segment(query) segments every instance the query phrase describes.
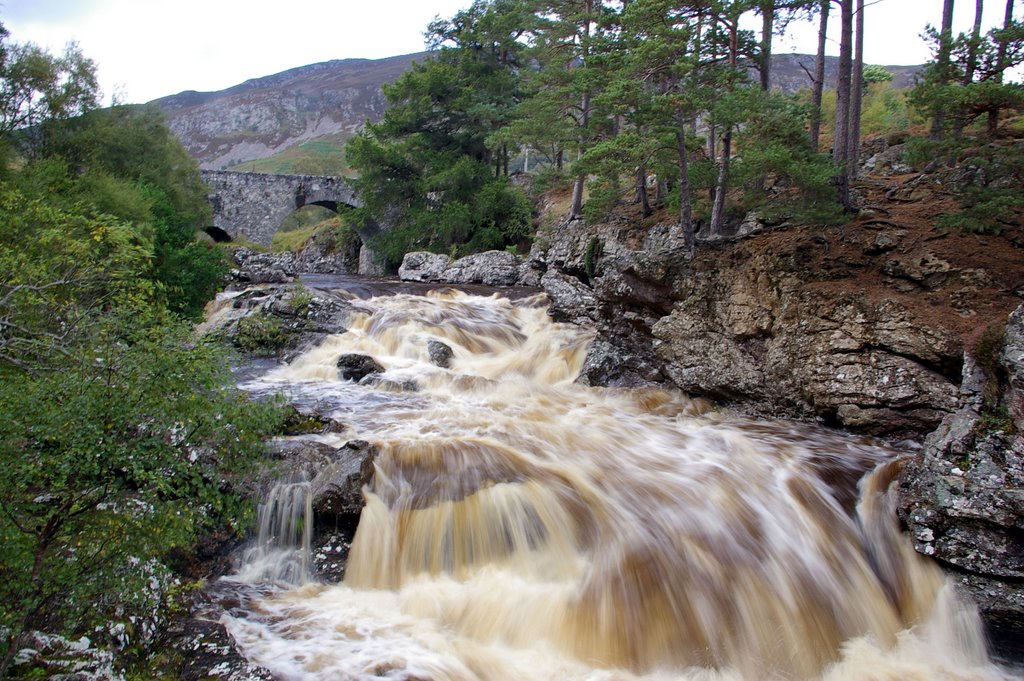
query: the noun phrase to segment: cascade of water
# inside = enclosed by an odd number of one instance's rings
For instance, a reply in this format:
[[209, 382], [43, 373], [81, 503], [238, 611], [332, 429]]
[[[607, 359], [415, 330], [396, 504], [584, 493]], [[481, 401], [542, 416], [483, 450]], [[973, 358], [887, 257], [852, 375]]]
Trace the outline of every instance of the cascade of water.
[[245, 582], [268, 582], [296, 586], [309, 582], [311, 578], [310, 563], [313, 520], [312, 501], [309, 481], [281, 482], [274, 485], [264, 502], [258, 508], [258, 534], [256, 543], [244, 553], [238, 577]]
[[[574, 679], [686, 678], [691, 679], [1002, 679], [987, 659], [976, 613], [960, 601], [935, 567], [919, 557], [898, 530], [889, 489], [900, 464], [895, 452], [873, 443], [790, 423], [755, 421], [720, 413], [680, 395], [659, 390], [597, 390], [575, 385], [590, 337], [576, 328], [551, 323], [539, 298], [520, 301], [452, 295], [371, 299], [347, 333], [329, 340], [267, 379], [267, 388], [345, 394], [338, 411], [359, 437], [378, 445], [374, 476], [352, 547], [344, 585], [284, 591], [260, 603], [260, 612], [226, 622], [250, 657], [285, 678]], [[336, 359], [351, 351], [373, 355], [396, 385], [415, 383], [418, 392], [389, 394], [337, 380]], [[449, 368], [432, 366], [426, 347], [438, 339], [454, 350]]]

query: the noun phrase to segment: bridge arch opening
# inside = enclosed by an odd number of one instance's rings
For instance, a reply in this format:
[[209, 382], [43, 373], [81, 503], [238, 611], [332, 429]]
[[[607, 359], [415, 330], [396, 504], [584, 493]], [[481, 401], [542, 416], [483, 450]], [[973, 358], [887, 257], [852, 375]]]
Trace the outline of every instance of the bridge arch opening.
[[[346, 214], [354, 209], [346, 204], [329, 201], [319, 201], [306, 204], [287, 215], [275, 233], [270, 244], [271, 250], [286, 250], [296, 252], [306, 248], [310, 258], [322, 263], [325, 269], [333, 268], [354, 272], [358, 271], [360, 250], [363, 244], [361, 237], [351, 226]], [[314, 262], [303, 263], [303, 267], [318, 267]]]
[[219, 227], [211, 225], [206, 227], [204, 231], [208, 235], [217, 243], [224, 243], [233, 241], [231, 235]]

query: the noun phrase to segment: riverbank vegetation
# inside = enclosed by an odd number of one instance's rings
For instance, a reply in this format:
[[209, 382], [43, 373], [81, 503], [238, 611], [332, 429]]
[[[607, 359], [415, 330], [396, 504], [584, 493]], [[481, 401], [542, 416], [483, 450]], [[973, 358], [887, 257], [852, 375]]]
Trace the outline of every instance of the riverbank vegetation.
[[[479, 0], [450, 19], [435, 19], [426, 32], [432, 55], [385, 90], [390, 106], [383, 119], [351, 139], [345, 154], [358, 175], [365, 216], [397, 226], [372, 244], [392, 267], [407, 250], [424, 249], [460, 255], [472, 250], [520, 245], [532, 228], [519, 190], [510, 180], [517, 170], [533, 171], [537, 187], [564, 187], [569, 194], [568, 216], [599, 220], [620, 203], [636, 203], [645, 219], [660, 208], [681, 225], [691, 250], [696, 230], [717, 237], [751, 209], [776, 222], [786, 218], [813, 224], [841, 223], [856, 207], [849, 188], [857, 176], [861, 140], [867, 135], [922, 131], [951, 159], [967, 148], [998, 142], [999, 123], [1023, 105], [1024, 90], [1005, 75], [1024, 59], [1024, 29], [1008, 1], [1004, 23], [983, 36], [980, 29], [981, 1], [973, 31], [957, 36], [951, 26], [951, 0], [945, 0], [941, 26], [927, 30], [935, 55], [909, 97], [888, 87], [886, 69], [863, 63], [863, 0], [717, 0], [702, 2], [568, 0]], [[817, 20], [821, 34], [817, 64], [805, 93], [785, 94], [771, 89], [772, 40], [796, 20]], [[835, 83], [825, 83], [824, 36], [830, 17], [841, 24], [839, 72]], [[1022, 191], [1010, 189], [999, 204], [1019, 207]], [[995, 156], [1018, 153], [995, 144]], [[759, 19], [760, 32], [743, 28]]]
[[91, 639], [126, 651], [146, 643], [170, 573], [163, 563], [174, 550], [189, 546], [198, 534], [245, 522], [232, 480], [278, 419], [276, 407], [247, 402], [230, 387], [226, 361], [219, 350], [194, 340], [190, 327], [219, 286], [228, 265], [219, 249], [195, 238], [209, 211], [196, 166], [154, 110], [119, 106], [100, 110], [94, 65], [73, 46], [60, 56], [13, 41], [0, 27], [0, 547], [0, 678], [27, 673], [33, 662], [18, 653], [34, 631]]

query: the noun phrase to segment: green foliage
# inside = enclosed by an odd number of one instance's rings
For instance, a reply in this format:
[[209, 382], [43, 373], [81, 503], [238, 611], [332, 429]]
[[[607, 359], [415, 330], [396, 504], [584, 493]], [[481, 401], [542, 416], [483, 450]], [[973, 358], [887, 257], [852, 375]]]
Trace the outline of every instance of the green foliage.
[[[65, 118], [89, 105], [90, 63], [80, 59], [81, 73], [62, 71], [63, 104], [47, 94], [46, 111], [28, 114], [33, 130], [0, 130], [0, 143], [28, 154], [0, 174], [0, 547], [0, 678], [5, 678], [25, 632], [34, 628], [65, 635], [97, 634], [96, 625], [118, 621], [133, 638], [141, 620], [159, 606], [160, 593], [152, 587], [168, 575], [160, 560], [169, 550], [187, 546], [199, 530], [233, 525], [246, 516], [238, 497], [231, 492], [231, 478], [259, 448], [262, 437], [280, 422], [276, 406], [251, 403], [233, 389], [225, 358], [211, 347], [196, 344], [180, 317], [195, 317], [218, 285], [226, 264], [220, 251], [194, 238], [209, 213], [196, 167], [155, 112], [122, 107]], [[10, 59], [22, 53], [0, 44], [0, 100], [18, 86]]]
[[34, 627], [71, 635], [106, 621], [127, 621], [146, 606], [147, 563], [175, 547], [186, 545], [195, 533], [216, 523], [232, 522], [241, 501], [229, 492], [228, 475], [241, 468], [259, 447], [263, 434], [278, 426], [279, 416], [274, 406], [251, 403], [231, 389], [226, 363], [211, 347], [194, 345], [186, 328], [172, 325], [140, 328], [135, 322], [109, 316], [91, 326], [82, 342], [67, 349], [61, 371], [7, 373], [0, 385], [0, 537], [0, 627], [8, 633], [3, 644], [8, 652], [21, 632]]
[[1024, 190], [1007, 188], [997, 189], [971, 187], [962, 195], [966, 205], [962, 211], [941, 216], [938, 221], [938, 226], [943, 229], [954, 230], [970, 233], [985, 233], [1000, 234], [1007, 226], [1020, 223], [1013, 221], [1013, 216], [1024, 213]]
[[350, 211], [340, 216], [337, 216], [323, 224], [314, 232], [313, 237], [315, 244], [325, 253], [346, 253], [357, 260], [362, 243], [362, 239], [353, 227], [351, 221], [354, 216]]
[[95, 108], [98, 104], [99, 92], [94, 63], [83, 55], [76, 44], [69, 44], [62, 55], [56, 57], [33, 43], [7, 43], [8, 31], [0, 24], [0, 137], [6, 138], [16, 131], [24, 133], [17, 139], [31, 155], [34, 150], [34, 146], [45, 133], [50, 124], [61, 122]]
[[747, 121], [737, 134], [738, 158], [733, 169], [739, 185], [745, 187], [743, 204], [745, 209], [757, 209], [770, 218], [795, 216], [814, 222], [832, 223], [841, 218], [841, 210], [836, 201], [833, 181], [836, 171], [829, 157], [812, 151], [804, 126], [810, 112], [794, 98], [766, 93], [760, 90], [749, 89], [741, 91], [734, 96], [741, 112], [747, 112]]
[[865, 91], [862, 106], [861, 131], [863, 136], [868, 137], [884, 135], [907, 130], [912, 124], [912, 115], [908, 108], [906, 91], [894, 89], [888, 82], [870, 83]]
[[893, 74], [884, 67], [879, 65], [871, 64], [866, 64], [863, 69], [862, 78], [864, 85], [869, 85], [879, 83], [887, 83], [893, 80]]
[[154, 298], [154, 286], [137, 275], [149, 267], [150, 244], [130, 224], [108, 215], [84, 215], [29, 198], [7, 183], [0, 183], [0, 338], [0, 364], [24, 367], [59, 361], [81, 324], [89, 320], [95, 312], [112, 306], [145, 308]]
[[370, 124], [347, 144], [346, 153], [353, 168], [358, 171], [357, 189], [365, 202], [358, 217], [394, 225], [394, 229], [378, 237], [371, 247], [393, 268], [408, 250], [427, 249], [439, 251], [501, 248], [530, 233], [530, 210], [525, 198], [502, 174], [509, 157], [504, 138], [491, 135], [508, 121], [519, 94], [514, 67], [517, 44], [511, 36], [521, 31], [504, 12], [523, 3], [496, 0], [476, 3], [451, 21], [432, 24], [430, 37], [440, 49], [384, 90], [391, 106], [379, 123]]
[[301, 315], [307, 310], [313, 299], [313, 295], [300, 280], [293, 287], [291, 298], [289, 300], [289, 305], [296, 313]]
[[[991, 30], [976, 42], [970, 35], [961, 34], [954, 39], [951, 46], [950, 64], [939, 63], [943, 39], [934, 27], [927, 28], [926, 37], [932, 44], [936, 60], [930, 63], [909, 97], [911, 102], [923, 115], [936, 116], [961, 130], [983, 114], [993, 114], [1002, 109], [1024, 106], [1024, 84], [1004, 81], [1006, 72], [1024, 63], [1024, 22], [1017, 20]], [[939, 137], [944, 136], [946, 130], [939, 130]]]
[[948, 188], [956, 193], [962, 207], [961, 211], [940, 216], [938, 224], [941, 228], [958, 230], [970, 233], [999, 233], [1010, 226], [1019, 225], [1024, 208], [1024, 149], [1015, 144], [1002, 145], [993, 143], [970, 147], [970, 140], [950, 138], [939, 141], [915, 138], [908, 141], [904, 160], [917, 168], [923, 168], [938, 161], [950, 165], [956, 164], [963, 170], [966, 181], [947, 183]]
[[[171, 311], [191, 320], [198, 319], [205, 304], [217, 291], [227, 270], [227, 263], [221, 250], [196, 239], [196, 231], [209, 223], [210, 209], [195, 163], [167, 127], [162, 114], [151, 108], [115, 107], [81, 117], [55, 135], [47, 146], [48, 154], [67, 162], [66, 200], [89, 204], [135, 223], [153, 239], [153, 262], [148, 275], [158, 286], [159, 293]], [[51, 185], [45, 189], [52, 195], [55, 188]]]
[[173, 312], [193, 321], [199, 317], [206, 302], [213, 297], [227, 271], [227, 262], [222, 251], [196, 237], [197, 230], [209, 221], [209, 207], [196, 165], [166, 127], [160, 114], [154, 110], [117, 107], [108, 110], [92, 112], [51, 131], [46, 142], [36, 149], [38, 155], [8, 179], [29, 200], [39, 200], [88, 219], [128, 223], [149, 252], [148, 266], [136, 268], [135, 274], [153, 283], [153, 295]]
[[235, 343], [242, 351], [253, 354], [264, 355], [275, 355], [282, 349], [287, 339], [287, 335], [284, 330], [280, 321], [277, 317], [264, 313], [256, 313], [239, 320]]

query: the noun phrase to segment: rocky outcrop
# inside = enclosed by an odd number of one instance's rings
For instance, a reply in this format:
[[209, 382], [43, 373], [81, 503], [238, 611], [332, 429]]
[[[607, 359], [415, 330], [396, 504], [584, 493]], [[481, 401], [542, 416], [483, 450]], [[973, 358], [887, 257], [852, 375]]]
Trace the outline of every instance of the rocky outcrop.
[[460, 284], [467, 283], [475, 283], [493, 286], [512, 286], [519, 283], [522, 259], [511, 253], [504, 251], [487, 251], [482, 253], [474, 254], [461, 258], [449, 264], [441, 274], [441, 280], [446, 283]]
[[266, 285], [238, 291], [221, 293], [208, 309], [207, 320], [198, 329], [200, 333], [212, 335], [226, 340], [243, 352], [288, 360], [322, 341], [326, 336], [345, 332], [352, 309], [349, 301], [333, 292], [306, 287], [301, 284]]
[[234, 281], [244, 284], [272, 284], [287, 283], [293, 281], [298, 270], [294, 253], [289, 252], [273, 253], [262, 252], [246, 247], [239, 247], [232, 252], [232, 258], [238, 267], [231, 271], [231, 276]]
[[369, 120], [379, 120], [387, 104], [381, 86], [400, 77], [422, 53], [376, 60], [358, 59], [337, 60], [314, 64], [251, 80], [221, 91], [203, 93], [188, 91], [152, 102], [167, 115], [169, 126], [203, 169], [218, 169], [268, 157], [309, 140], [319, 138], [339, 146]]
[[[300, 437], [274, 441], [271, 446], [272, 455], [285, 461], [282, 465], [294, 478], [308, 480], [313, 519], [311, 555], [313, 576], [322, 582], [337, 583], [344, 577], [347, 556], [365, 501], [361, 489], [372, 481], [377, 447], [363, 440], [351, 440], [339, 447]], [[263, 486], [268, 489], [279, 477], [263, 481]], [[309, 418], [324, 419], [314, 412], [305, 414]]]
[[664, 372], [683, 390], [726, 401], [755, 401], [766, 411], [818, 416], [849, 429], [876, 434], [906, 434], [927, 432], [956, 407], [958, 370], [954, 366], [961, 347], [949, 331], [920, 325], [907, 309], [892, 300], [873, 300], [854, 291], [825, 296], [778, 268], [774, 259], [756, 256], [739, 271], [706, 272], [682, 278], [676, 289], [688, 295], [653, 326], [657, 354], [665, 363]]
[[320, 239], [313, 237], [295, 256], [295, 267], [299, 272], [306, 273], [333, 274], [353, 274], [357, 273], [371, 275], [376, 272], [365, 272], [360, 269], [360, 253], [362, 249], [359, 241], [354, 239], [349, 243], [339, 245], [332, 243], [325, 243]]
[[900, 214], [901, 202], [885, 205], [885, 187], [863, 189], [879, 202], [841, 230], [830, 234], [766, 223], [748, 215], [754, 235], [733, 226], [731, 238], [701, 239], [695, 254], [686, 250], [678, 224], [643, 225], [625, 210], [594, 226], [579, 220], [561, 222], [541, 237], [546, 240], [544, 285], [556, 319], [595, 326], [599, 334], [580, 380], [593, 384], [663, 383], [758, 414], [804, 418], [867, 434], [921, 439], [956, 409], [962, 370], [963, 337], [976, 323], [1020, 302], [1014, 292], [999, 284], [1000, 277], [1016, 280], [1024, 275], [1013, 241], [1005, 238], [990, 255], [969, 236], [933, 230], [934, 218], [945, 209], [940, 194], [931, 195], [926, 212], [917, 206], [907, 219]]
[[404, 281], [456, 284], [478, 284], [490, 286], [518, 286], [539, 287], [542, 272], [535, 260], [522, 258], [506, 251], [488, 251], [467, 256], [453, 261], [449, 256], [421, 251], [406, 253], [399, 269], [399, 277]]
[[901, 513], [918, 551], [943, 563], [978, 603], [997, 645], [1009, 656], [1024, 659], [1024, 443], [1024, 305], [1010, 315], [1004, 335], [995, 330], [985, 333], [965, 358], [958, 410], [945, 418], [939, 428], [928, 437], [922, 451], [904, 467], [900, 483]]

